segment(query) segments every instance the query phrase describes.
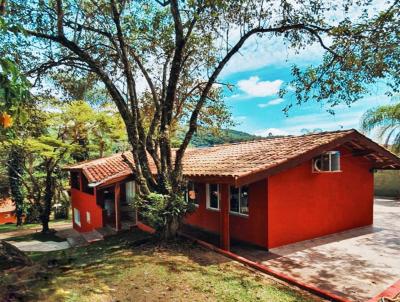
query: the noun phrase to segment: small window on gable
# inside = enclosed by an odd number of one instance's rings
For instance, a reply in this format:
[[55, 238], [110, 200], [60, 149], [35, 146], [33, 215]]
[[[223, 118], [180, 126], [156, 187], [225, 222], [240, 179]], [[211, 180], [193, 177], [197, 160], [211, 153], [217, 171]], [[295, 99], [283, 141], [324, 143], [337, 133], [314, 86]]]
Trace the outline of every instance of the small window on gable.
[[191, 181], [189, 181], [187, 185], [186, 196], [186, 201], [194, 203], [197, 206], [199, 206], [199, 201], [198, 192], [199, 192], [198, 188], [198, 184]]
[[80, 173], [78, 172], [72, 172], [70, 173], [71, 181], [70, 179], [71, 184], [71, 188], [73, 188], [79, 190], [80, 190]]
[[207, 184], [207, 207], [208, 209], [219, 210], [219, 185], [217, 184]]
[[340, 152], [338, 151], [331, 151], [323, 153], [319, 156], [314, 158], [313, 161], [313, 172], [317, 173], [332, 172], [340, 172]]

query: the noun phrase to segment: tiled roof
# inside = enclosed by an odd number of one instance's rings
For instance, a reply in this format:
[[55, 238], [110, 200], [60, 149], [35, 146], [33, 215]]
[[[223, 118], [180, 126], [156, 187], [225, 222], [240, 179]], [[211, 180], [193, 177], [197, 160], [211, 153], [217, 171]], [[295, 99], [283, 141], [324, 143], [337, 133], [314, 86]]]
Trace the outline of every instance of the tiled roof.
[[6, 212], [10, 212], [15, 210], [15, 206], [10, 198], [6, 198], [2, 199], [0, 197], [0, 213]]
[[184, 173], [192, 176], [229, 176], [238, 177], [252, 173], [260, 170], [264, 170], [289, 160], [317, 147], [331, 142], [347, 135], [352, 132], [351, 131], [332, 132], [299, 136], [288, 136], [272, 138], [268, 138], [260, 140], [229, 144], [218, 145], [213, 147], [194, 149], [189, 150], [184, 161]]
[[[322, 152], [327, 150], [323, 150], [325, 145], [328, 149], [336, 142], [343, 144], [347, 139], [350, 140], [355, 138], [363, 140], [389, 157], [400, 166], [400, 159], [382, 147], [367, 138], [355, 130], [345, 130], [341, 131], [328, 132], [298, 136], [293, 136], [275, 137], [252, 141], [238, 143], [218, 145], [217, 146], [201, 148], [190, 148], [186, 151], [183, 163], [183, 172], [186, 177], [227, 177], [235, 179], [262, 171], [266, 171], [285, 164], [301, 157], [306, 154], [310, 154], [314, 151]], [[69, 167], [66, 169], [81, 169], [88, 179], [89, 183], [102, 183], [106, 181], [117, 177], [130, 175], [132, 170], [127, 162], [133, 163], [133, 159], [130, 152], [126, 152], [113, 155], [108, 157], [81, 163]], [[153, 164], [152, 172], [157, 173]]]

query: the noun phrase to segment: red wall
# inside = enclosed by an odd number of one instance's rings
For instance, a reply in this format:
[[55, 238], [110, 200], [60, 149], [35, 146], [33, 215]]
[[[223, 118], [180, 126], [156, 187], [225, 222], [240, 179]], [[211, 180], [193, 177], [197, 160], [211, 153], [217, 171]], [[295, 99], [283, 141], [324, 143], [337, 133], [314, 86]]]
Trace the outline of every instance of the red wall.
[[[77, 225], [74, 220], [74, 213], [72, 213], [73, 219], [73, 226], [77, 231], [82, 232], [88, 232], [98, 228], [102, 227], [102, 208], [96, 204], [96, 195], [93, 195], [85, 193], [71, 187], [71, 197], [72, 209], [77, 208], [80, 212], [81, 226]], [[91, 223], [87, 222], [86, 212], [90, 212], [90, 216]]]
[[348, 151], [339, 149], [341, 153], [341, 172], [333, 173], [312, 173], [312, 165], [311, 160], [297, 167], [269, 177], [268, 186], [268, 247], [271, 248], [295, 242], [309, 239], [345, 230], [372, 224], [373, 220], [373, 175], [369, 170], [371, 166], [367, 160], [361, 157], [353, 157]]
[[0, 215], [0, 224], [11, 223], [16, 223], [16, 217], [12, 210], [8, 212], [1, 212]]
[[[230, 234], [231, 238], [247, 242], [261, 246], [266, 247], [267, 241], [266, 219], [267, 203], [266, 180], [263, 180], [249, 185], [249, 216], [245, 217], [233, 214], [230, 214]], [[206, 184], [199, 184], [199, 190], [198, 194], [200, 202], [199, 206], [196, 211], [186, 218], [185, 223], [213, 232], [219, 233], [219, 211], [206, 209]]]

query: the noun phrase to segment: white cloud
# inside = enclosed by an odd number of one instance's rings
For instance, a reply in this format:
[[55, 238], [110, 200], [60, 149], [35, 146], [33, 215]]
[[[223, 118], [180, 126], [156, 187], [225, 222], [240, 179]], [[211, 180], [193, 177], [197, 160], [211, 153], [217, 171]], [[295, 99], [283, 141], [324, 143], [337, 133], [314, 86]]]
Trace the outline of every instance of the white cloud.
[[259, 136], [263, 136], [265, 137], [273, 135], [275, 136], [280, 135], [286, 135], [290, 134], [286, 131], [281, 129], [275, 128], [269, 128], [267, 129], [261, 129], [254, 132], [255, 135]]
[[282, 80], [266, 81], [260, 81], [260, 78], [257, 76], [252, 76], [248, 79], [244, 80], [239, 80], [237, 84], [239, 89], [247, 94], [247, 95], [255, 97], [262, 97], [274, 95], [278, 92], [283, 82]]
[[266, 103], [259, 103], [257, 106], [260, 108], [264, 108], [270, 106], [281, 104], [283, 101], [284, 103], [284, 99], [280, 98], [275, 99], [271, 100]]

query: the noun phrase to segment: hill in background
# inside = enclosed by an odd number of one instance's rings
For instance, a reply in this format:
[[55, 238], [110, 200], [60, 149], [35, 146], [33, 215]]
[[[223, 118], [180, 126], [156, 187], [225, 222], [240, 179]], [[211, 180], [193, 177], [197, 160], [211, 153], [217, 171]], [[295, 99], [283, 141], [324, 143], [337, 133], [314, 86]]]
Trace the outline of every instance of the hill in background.
[[[229, 129], [223, 129], [217, 134], [211, 133], [213, 132], [208, 132], [203, 130], [196, 133], [193, 137], [191, 141], [191, 146], [196, 147], [205, 147], [210, 146], [227, 143], [232, 143], [253, 140], [262, 138], [263, 137], [253, 135], [245, 132]], [[178, 140], [182, 140], [185, 133], [181, 132], [178, 135]]]

